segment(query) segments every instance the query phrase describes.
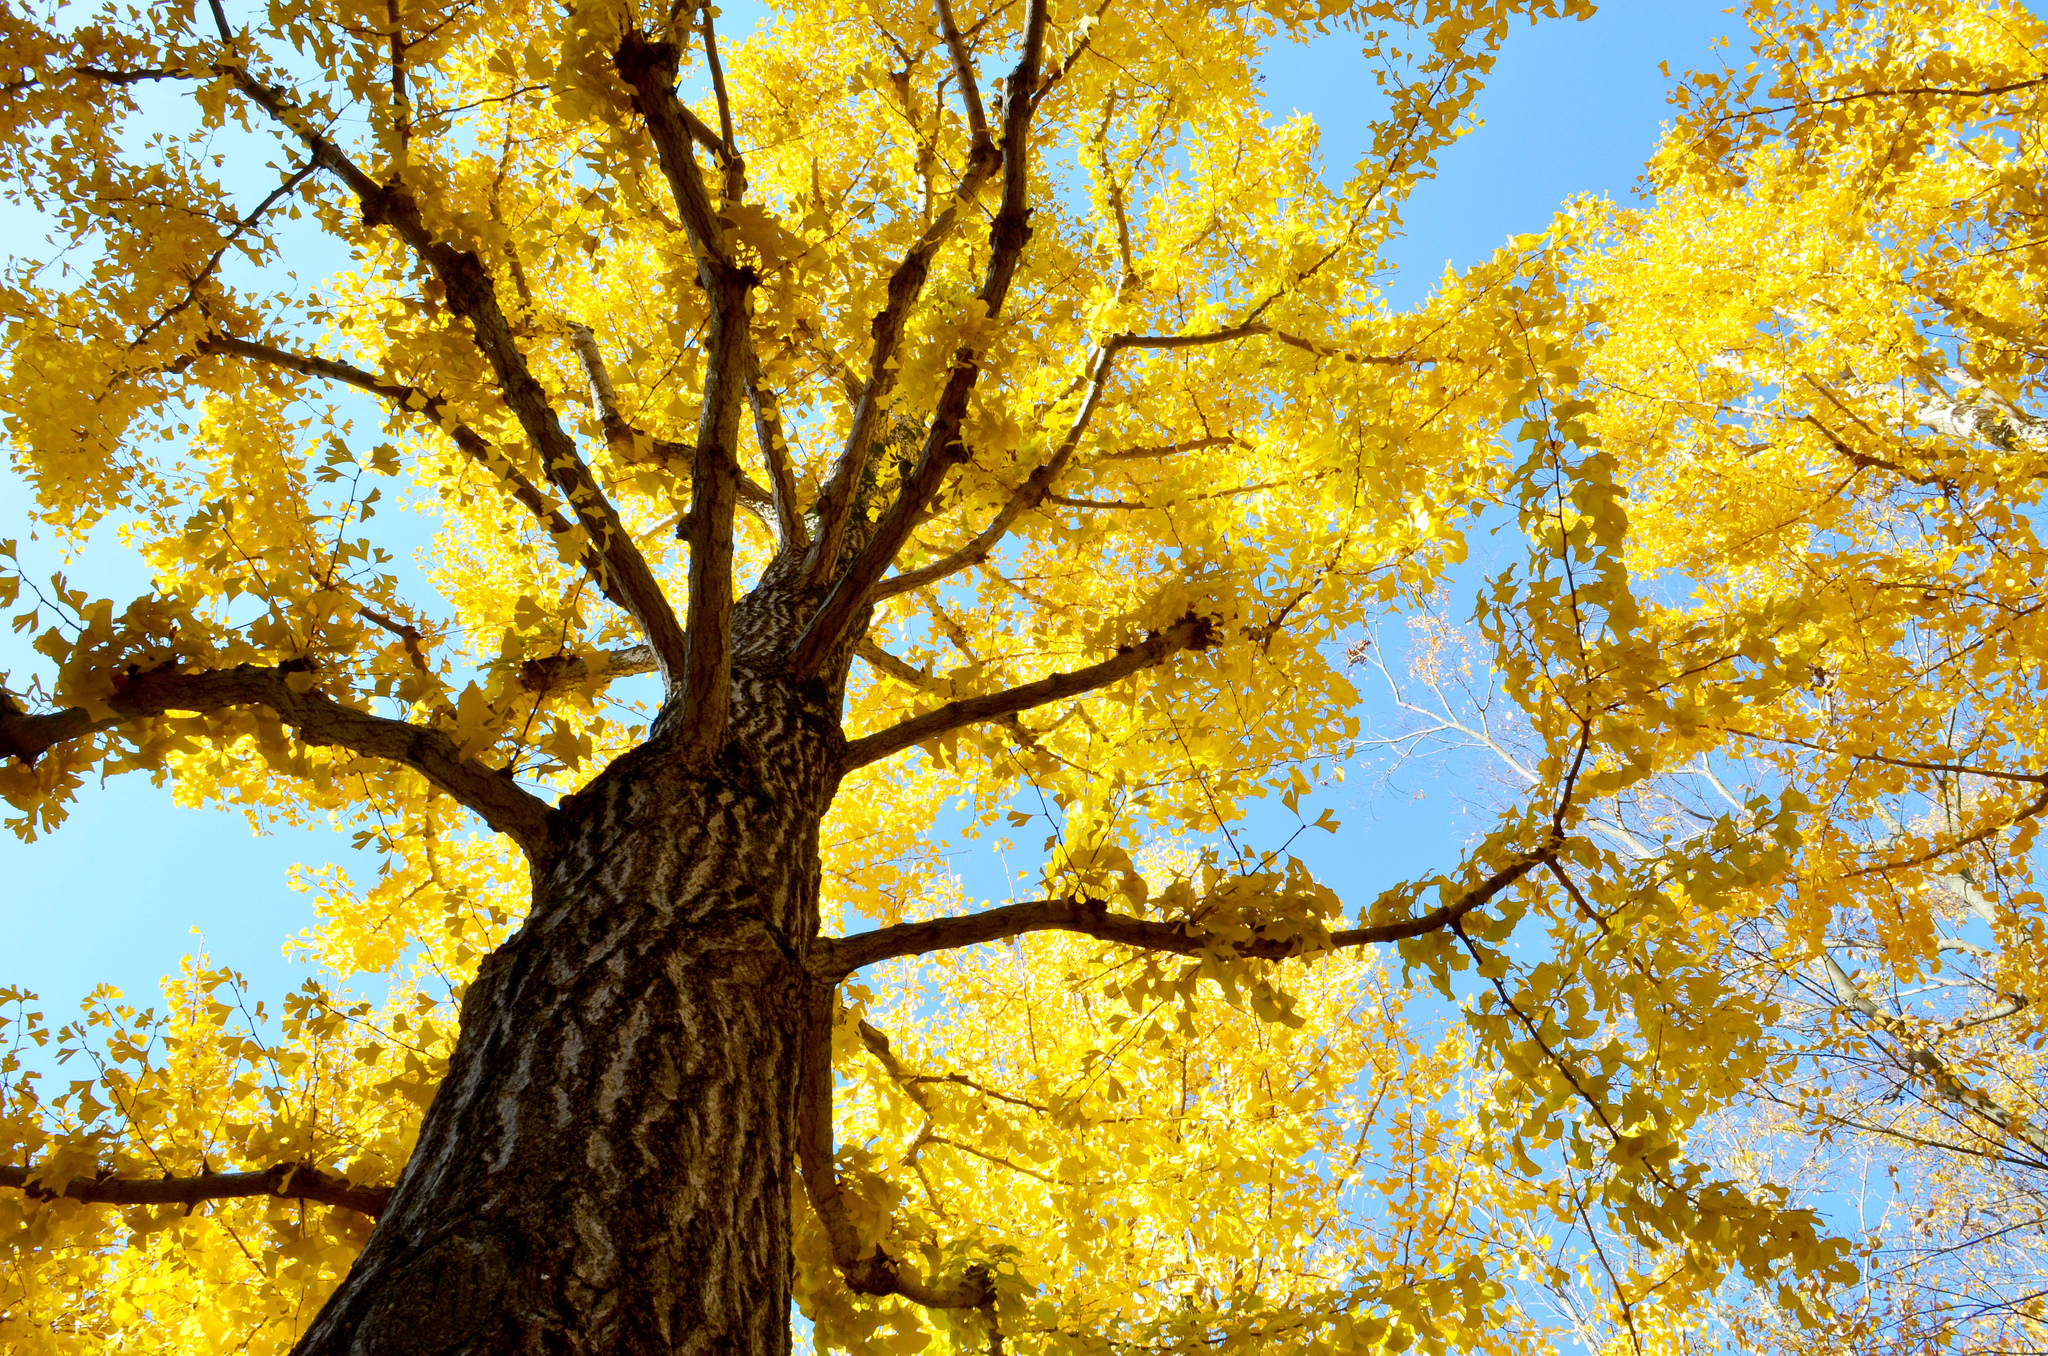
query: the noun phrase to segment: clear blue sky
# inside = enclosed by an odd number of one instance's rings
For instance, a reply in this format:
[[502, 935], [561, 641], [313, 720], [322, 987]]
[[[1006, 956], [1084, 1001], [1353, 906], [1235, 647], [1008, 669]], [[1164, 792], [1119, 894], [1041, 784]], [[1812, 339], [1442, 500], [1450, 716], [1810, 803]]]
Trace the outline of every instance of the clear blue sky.
[[[257, 839], [240, 815], [180, 808], [140, 776], [87, 788], [61, 830], [29, 846], [0, 834], [0, 984], [36, 990], [52, 1020], [69, 1020], [81, 997], [100, 981], [116, 983], [137, 1003], [155, 1004], [158, 982], [203, 935], [216, 963], [233, 964], [271, 1005], [307, 973], [282, 957], [284, 941], [313, 922], [308, 900], [286, 886], [291, 864], [352, 860], [343, 837], [321, 830], [281, 830]], [[1509, 235], [1543, 228], [1560, 202], [1581, 193], [1627, 196], [1666, 113], [1663, 60], [1675, 71], [1720, 62], [1708, 43], [1722, 33], [1740, 34], [1736, 19], [1705, 0], [1611, 0], [1594, 20], [1516, 30], [1477, 109], [1487, 125], [1442, 156], [1439, 179], [1417, 191], [1392, 257], [1402, 270], [1389, 289], [1397, 305], [1423, 296], [1447, 262], [1461, 267], [1486, 256]], [[1450, 866], [1477, 822], [1453, 812], [1457, 788], [1424, 788], [1411, 781], [1362, 804], [1363, 790], [1346, 790], [1343, 834], [1297, 845], [1354, 904], [1407, 874]], [[1306, 111], [1323, 126], [1326, 155], [1338, 167], [1355, 160], [1364, 145], [1361, 62], [1342, 34], [1275, 53], [1267, 74], [1275, 112]], [[130, 562], [82, 563], [70, 573], [91, 592], [126, 602], [141, 574]], [[0, 474], [0, 537], [27, 537], [26, 502], [19, 482]], [[30, 668], [25, 640], [0, 632], [0, 668]]]

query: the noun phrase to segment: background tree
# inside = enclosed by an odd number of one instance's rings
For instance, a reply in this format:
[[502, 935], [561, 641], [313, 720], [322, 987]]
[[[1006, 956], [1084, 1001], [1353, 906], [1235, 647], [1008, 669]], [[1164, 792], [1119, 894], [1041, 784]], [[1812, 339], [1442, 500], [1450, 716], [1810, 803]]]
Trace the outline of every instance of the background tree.
[[[66, 244], [9, 277], [6, 417], [48, 530], [74, 543], [116, 525], [152, 567], [155, 589], [126, 605], [8, 578], [42, 666], [11, 673], [0, 735], [21, 832], [47, 831], [90, 774], [146, 768], [191, 796], [342, 819], [385, 856], [377, 881], [326, 880], [317, 949], [331, 970], [393, 977], [381, 1009], [313, 987], [285, 1002], [275, 1042], [230, 975], [191, 965], [159, 1018], [104, 999], [62, 1040], [103, 1067], [47, 1100], [9, 1055], [6, 1336], [18, 1346], [386, 1350], [784, 1350], [793, 1294], [825, 1341], [864, 1350], [1248, 1344], [1298, 1350], [1526, 1345], [1510, 1288], [1542, 1222], [1583, 1225], [1617, 1328], [1641, 1343], [1733, 1280], [1818, 1286], [1853, 1275], [1810, 1211], [1687, 1156], [1691, 1128], [1772, 1067], [1771, 996], [1729, 978], [1721, 910], [1787, 878], [1804, 800], [1749, 797], [1699, 835], [1620, 852], [1584, 816], [1691, 752], [1661, 712], [1772, 696], [1808, 656], [1763, 666], [1747, 612], [1667, 629], [1631, 591], [1622, 488], [1578, 390], [1588, 312], [1546, 242], [1529, 240], [1397, 315], [1371, 285], [1403, 197], [1455, 132], [1510, 21], [1586, 10], [1566, 2], [1066, 8], [794, 6], [724, 61], [709, 9], [485, 4], [5, 11], [7, 174]], [[1349, 907], [1280, 851], [1246, 852], [1230, 825], [1261, 794], [1296, 805], [1355, 731], [1339, 641], [1349, 627], [1427, 597], [1486, 510], [1518, 513], [1528, 558], [1489, 591], [1484, 616], [1533, 739], [1528, 795], [1443, 873]], [[1388, 102], [1354, 175], [1326, 189], [1306, 123], [1268, 127], [1251, 76], [1261, 40], [1330, 21], [1352, 28]], [[1047, 815], [1029, 902], [959, 899], [935, 861], [933, 807], [952, 796], [980, 826]], [[394, 503], [430, 516], [436, 545], [413, 569], [368, 524]], [[1430, 985], [1468, 1010], [1450, 1031], [1403, 1020]], [[315, 235], [349, 262], [318, 286], [294, 275]], [[277, 186], [244, 201], [226, 159], [274, 164]], [[660, 683], [652, 721], [611, 690], [647, 672]], [[1654, 1273], [1617, 1266], [1602, 1229], [1660, 1258]], [[1398, 943], [1399, 982], [1356, 951]]]
[[1767, 1306], [1723, 1312], [1744, 1346], [1869, 1350], [2039, 1350], [2048, 1336], [2048, 1083], [2043, 1083], [2041, 977], [2048, 969], [2032, 848], [2048, 795], [2040, 688], [2045, 559], [2035, 525], [2048, 449], [2048, 330], [2041, 317], [2048, 244], [2041, 211], [2048, 30], [2024, 4], [1924, 0], [1902, 5], [1749, 6], [1757, 68], [1696, 76], [1678, 88], [1679, 118], [1652, 170], [1655, 204], [1639, 212], [1591, 207], [1570, 224], [1588, 297], [1605, 315], [1587, 370], [1599, 434], [1629, 491], [1631, 573], [1665, 580], [1657, 626], [1676, 640], [1699, 628], [1737, 628], [1748, 665], [1785, 676], [1734, 707], [1674, 706], [1667, 738], [1698, 753], [1605, 812], [1613, 835], [1682, 834], [1757, 790], [1809, 799], [1797, 870], [1734, 917], [1728, 971], [1772, 1000], [1781, 1061], [1722, 1132], [1723, 1160], [1816, 1198], [1834, 1192], [1867, 1260], [1824, 1335]]

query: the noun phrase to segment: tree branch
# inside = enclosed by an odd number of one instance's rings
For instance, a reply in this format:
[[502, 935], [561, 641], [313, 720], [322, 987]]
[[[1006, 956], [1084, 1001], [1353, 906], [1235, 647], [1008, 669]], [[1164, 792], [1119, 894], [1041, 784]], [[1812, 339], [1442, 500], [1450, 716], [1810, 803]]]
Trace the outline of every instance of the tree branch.
[[1453, 926], [1556, 855], [1562, 843], [1554, 839], [1539, 850], [1517, 857], [1452, 901], [1417, 917], [1334, 932], [1313, 942], [1299, 937], [1228, 942], [1201, 931], [1198, 922], [1147, 920], [1110, 912], [1101, 900], [1050, 899], [1002, 906], [966, 915], [891, 926], [842, 938], [819, 938], [812, 946], [812, 970], [820, 979], [835, 982], [864, 967], [895, 958], [986, 943], [1040, 931], [1066, 931], [1142, 950], [1198, 956], [1221, 951], [1243, 958], [1279, 960], [1319, 950], [1382, 944], [1421, 936]]
[[877, 1296], [898, 1295], [929, 1308], [986, 1309], [994, 1303], [994, 1288], [985, 1268], [970, 1265], [959, 1282], [932, 1284], [911, 1272], [879, 1246], [864, 1253], [835, 1170], [832, 1122], [832, 1066], [833, 984], [814, 984], [809, 1000], [798, 1094], [798, 1157], [806, 1194], [824, 1227], [833, 1262], [854, 1294]]
[[842, 774], [958, 728], [1014, 714], [1044, 704], [1102, 688], [1143, 669], [1156, 666], [1182, 650], [1203, 650], [1215, 642], [1215, 629], [1211, 620], [1190, 614], [1165, 630], [1151, 634], [1135, 646], [1125, 647], [1108, 660], [1068, 673], [1061, 673], [1002, 692], [959, 700], [847, 744], [840, 765]]
[[1882, 99], [1929, 96], [1965, 99], [1983, 99], [2036, 87], [2048, 82], [2048, 74], [1998, 85], [1977, 88], [1923, 85], [1855, 91], [1847, 94], [1813, 99], [1801, 99], [1777, 106], [1736, 111], [1711, 120], [1709, 125], [1724, 125], [1786, 113], [1840, 105], [1867, 99]]
[[[860, 553], [836, 581], [792, 651], [790, 666], [799, 677], [815, 672], [834, 651], [868, 601], [869, 592], [894, 561], [925, 507], [951, 470], [967, 456], [959, 435], [980, 370], [976, 352], [964, 346], [953, 354], [953, 366], [938, 401], [921, 455]], [[1029, 0], [1019, 60], [1006, 85], [1002, 144], [1003, 190], [1001, 204], [990, 228], [991, 254], [980, 295], [986, 317], [998, 318], [1030, 235], [1028, 193], [1030, 119], [1044, 45], [1047, 0]], [[819, 583], [836, 562], [814, 545], [812, 579]], [[847, 512], [860, 467], [852, 466], [852, 477], [845, 487]], [[822, 498], [819, 543], [825, 543], [829, 521], [822, 516]], [[870, 389], [886, 374], [878, 362]], [[861, 412], [870, 404], [864, 395]]]
[[744, 164], [738, 153], [730, 104], [721, 61], [718, 52], [713, 19], [715, 8], [708, 3], [701, 7], [701, 38], [720, 122], [719, 130], [725, 199], [737, 202], [744, 196], [746, 185]]
[[969, 50], [959, 28], [949, 0], [936, 0], [941, 29], [960, 87], [962, 104], [968, 121], [972, 142], [977, 147], [987, 143], [989, 135], [984, 109]]
[[[709, 304], [710, 320], [704, 344], [705, 374], [701, 415], [692, 467], [692, 503], [683, 527], [691, 555], [686, 645], [679, 683], [670, 684], [685, 755], [701, 761], [722, 745], [730, 710], [731, 630], [733, 603], [732, 521], [740, 477], [736, 446], [740, 406], [746, 385], [744, 355], [748, 345], [747, 297], [757, 278], [734, 261], [695, 159], [675, 82], [679, 53], [671, 43], [649, 41], [636, 30], [629, 31], [614, 55], [614, 67], [633, 92], [698, 265], [698, 278]], [[744, 171], [732, 153], [732, 131], [721, 88], [721, 145], [726, 148], [725, 193], [734, 201], [745, 191]], [[708, 54], [715, 60], [708, 9], [704, 28]]]
[[562, 687], [590, 684], [602, 685], [616, 679], [655, 671], [658, 667], [651, 649], [643, 644], [610, 651], [601, 651], [590, 654], [566, 654], [526, 660], [521, 666], [521, 685], [531, 692], [543, 693]]
[[[1909, 1021], [1893, 1016], [1869, 998], [1825, 948], [1819, 954], [1829, 986], [1840, 1003], [1859, 1014], [1899, 1044], [1900, 1050], [1895, 1057], [1909, 1071], [1917, 1070], [1927, 1075], [1938, 1095], [1972, 1113], [2041, 1154], [2048, 1155], [2048, 1131], [2036, 1126], [1965, 1081]], [[2011, 1008], [1997, 1016], [2007, 1016], [2025, 1006], [2025, 1000], [2008, 998]]]
[[860, 392], [845, 443], [817, 500], [818, 535], [806, 557], [806, 576], [813, 584], [824, 584], [836, 566], [871, 449], [897, 376], [896, 357], [912, 311], [920, 296], [934, 258], [960, 221], [963, 208], [971, 205], [1003, 159], [984, 132], [971, 146], [968, 161], [952, 197], [900, 260], [887, 285], [885, 304], [870, 324], [872, 343], [869, 374]]
[[[259, 1172], [142, 1179], [101, 1177], [71, 1180], [60, 1195], [90, 1204], [135, 1205], [196, 1205], [209, 1201], [263, 1196], [310, 1201], [356, 1211], [374, 1218], [383, 1211], [392, 1192], [392, 1187], [353, 1185], [344, 1178], [296, 1163], [281, 1163]], [[0, 1165], [0, 1186], [18, 1189], [37, 1199], [54, 1199], [60, 1194], [42, 1187], [36, 1169]]]
[[[694, 462], [695, 446], [653, 436], [624, 417], [593, 331], [579, 322], [570, 327], [571, 342], [589, 385], [593, 412], [601, 425], [608, 448], [626, 462], [651, 460], [669, 469]], [[737, 473], [735, 484], [736, 501], [760, 517], [758, 510], [775, 502], [773, 493], [742, 472]], [[687, 539], [689, 522], [687, 517], [677, 536]]]
[[545, 472], [583, 526], [631, 615], [657, 656], [671, 688], [685, 665], [684, 632], [651, 570], [577, 450], [531, 368], [500, 305], [489, 270], [475, 253], [439, 241], [428, 227], [416, 201], [398, 185], [380, 185], [315, 127], [305, 111], [249, 74], [244, 63], [221, 63], [243, 93], [306, 145], [317, 163], [334, 173], [356, 195], [366, 226], [388, 225], [440, 282], [449, 311], [469, 324], [474, 342], [493, 370], [499, 392], [541, 457]]
[[[514, 496], [558, 543], [565, 540], [573, 529], [551, 500], [472, 428], [456, 420], [441, 397], [398, 382], [389, 382], [361, 368], [329, 358], [296, 353], [265, 344], [218, 333], [201, 341], [197, 351], [203, 354], [230, 354], [302, 374], [335, 381], [377, 395], [399, 409], [416, 414], [440, 428], [463, 454], [509, 488]], [[609, 600], [630, 614], [631, 610], [595, 545], [586, 544], [575, 558]]]
[[[754, 418], [757, 439], [772, 488], [769, 497], [776, 516], [776, 535], [783, 549], [806, 549], [810, 543], [802, 514], [795, 474], [776, 395], [766, 384], [755, 343], [750, 331], [745, 340], [743, 353], [745, 393]], [[742, 477], [743, 492], [752, 484]]]
[[939, 560], [876, 583], [871, 596], [885, 598], [918, 588], [985, 560], [1019, 516], [1042, 503], [1053, 484], [1071, 460], [1102, 397], [1120, 345], [1113, 341], [1098, 348], [1086, 385], [1084, 398], [1068, 431], [1052, 456], [1021, 483], [988, 526], [963, 546]]
[[928, 689], [936, 682], [933, 676], [918, 669], [899, 657], [883, 649], [871, 640], [864, 637], [856, 644], [855, 653], [876, 669], [909, 686]]
[[355, 710], [314, 688], [312, 673], [302, 665], [289, 662], [272, 667], [241, 665], [233, 669], [180, 673], [166, 667], [132, 675], [107, 699], [38, 716], [21, 712], [10, 702], [0, 703], [0, 752], [31, 765], [52, 746], [130, 721], [176, 711], [210, 712], [240, 705], [271, 708], [305, 745], [336, 747], [409, 766], [519, 844], [529, 857], [538, 860], [549, 850], [552, 809], [504, 775], [467, 760], [454, 740], [444, 732]]

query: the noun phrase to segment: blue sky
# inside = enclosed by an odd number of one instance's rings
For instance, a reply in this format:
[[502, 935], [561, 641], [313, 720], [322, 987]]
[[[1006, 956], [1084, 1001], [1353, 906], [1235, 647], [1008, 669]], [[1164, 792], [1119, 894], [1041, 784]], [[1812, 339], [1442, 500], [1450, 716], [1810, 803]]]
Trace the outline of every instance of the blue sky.
[[[343, 836], [320, 829], [278, 829], [258, 838], [239, 814], [177, 807], [168, 793], [133, 775], [84, 790], [61, 830], [30, 845], [0, 834], [0, 985], [34, 989], [51, 1019], [66, 1022], [93, 985], [112, 981], [137, 1003], [154, 1004], [158, 980], [203, 941], [216, 963], [236, 966], [270, 1005], [308, 973], [283, 957], [285, 941], [313, 921], [308, 899], [287, 886], [291, 865], [353, 860]], [[1443, 155], [1438, 180], [1419, 189], [1406, 212], [1407, 232], [1389, 251], [1400, 271], [1387, 290], [1397, 306], [1421, 298], [1447, 265], [1463, 266], [1483, 258], [1510, 235], [1541, 229], [1562, 201], [1585, 192], [1626, 198], [1657, 137], [1670, 81], [1658, 70], [1721, 64], [1711, 40], [1740, 28], [1719, 5], [1691, 0], [1613, 0], [1591, 21], [1516, 29], [1477, 108], [1486, 125]], [[1340, 797], [1341, 835], [1309, 834], [1297, 846], [1355, 905], [1405, 875], [1449, 867], [1480, 821], [1456, 812], [1458, 787], [1430, 785], [1417, 773], [1390, 790], [1356, 777]], [[1268, 86], [1276, 114], [1297, 110], [1316, 117], [1330, 164], [1347, 166], [1364, 146], [1367, 81], [1351, 41], [1337, 33], [1306, 47], [1282, 48], [1268, 62]], [[100, 596], [131, 597], [141, 572], [127, 561], [74, 566], [72, 578]], [[0, 537], [27, 537], [26, 498], [18, 481], [0, 474]], [[25, 640], [0, 635], [0, 668], [28, 668]]]

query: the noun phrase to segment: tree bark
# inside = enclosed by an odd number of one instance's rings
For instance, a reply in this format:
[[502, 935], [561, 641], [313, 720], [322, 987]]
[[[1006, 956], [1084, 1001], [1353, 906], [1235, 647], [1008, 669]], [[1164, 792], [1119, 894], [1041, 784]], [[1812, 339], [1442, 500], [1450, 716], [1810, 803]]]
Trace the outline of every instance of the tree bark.
[[840, 661], [832, 679], [799, 684], [763, 673], [790, 616], [757, 595], [737, 626], [732, 721], [713, 761], [691, 772], [679, 720], [658, 720], [649, 742], [619, 760], [556, 812], [551, 849], [533, 869], [533, 909], [523, 929], [485, 961], [466, 996], [452, 1065], [366, 1251], [295, 1350], [302, 1356], [385, 1353], [784, 1353], [790, 1344], [791, 1199], [797, 1159], [796, 1110], [809, 950], [817, 933], [818, 827], [837, 780]]

